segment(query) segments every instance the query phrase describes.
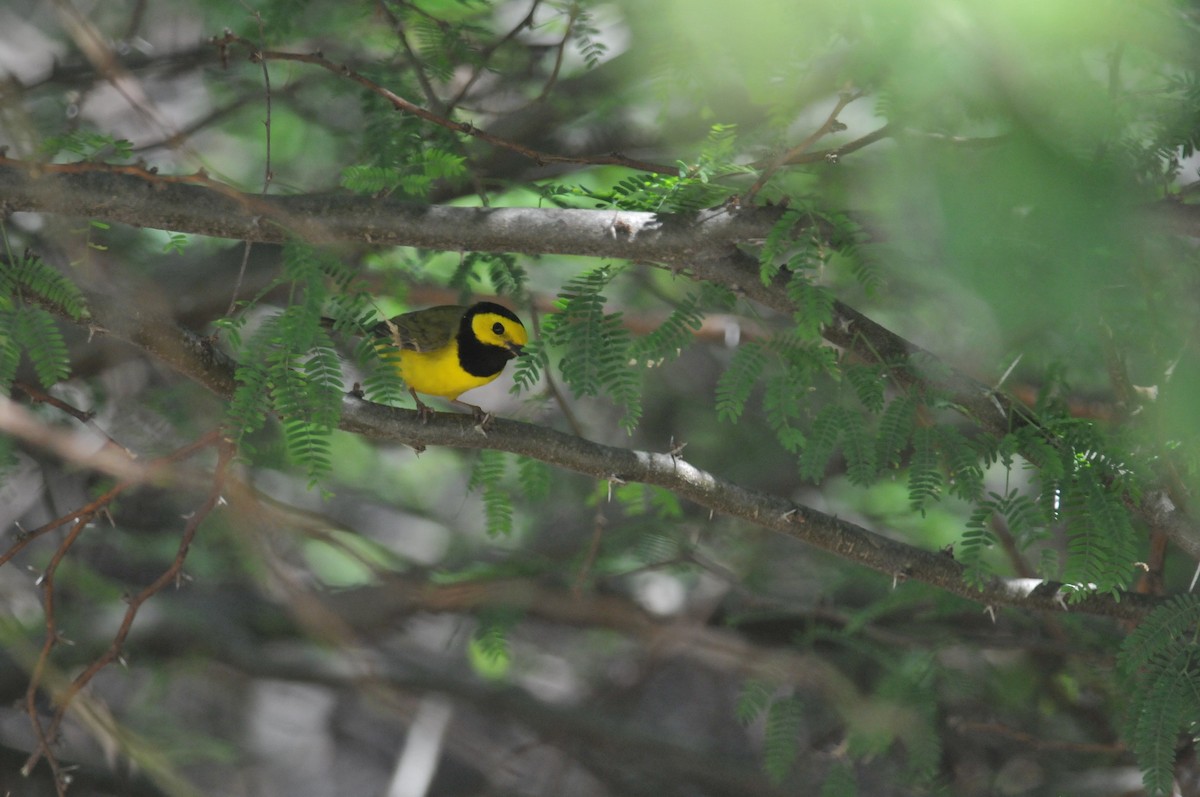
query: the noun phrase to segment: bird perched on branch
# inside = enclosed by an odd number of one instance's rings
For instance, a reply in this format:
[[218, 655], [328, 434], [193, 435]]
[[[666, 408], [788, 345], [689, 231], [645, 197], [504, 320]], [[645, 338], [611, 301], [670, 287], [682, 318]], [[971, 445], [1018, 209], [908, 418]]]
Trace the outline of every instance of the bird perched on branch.
[[469, 410], [484, 423], [491, 417], [479, 407], [457, 400], [460, 394], [493, 381], [503, 370], [509, 360], [521, 354], [529, 336], [521, 321], [511, 310], [492, 302], [479, 302], [468, 307], [453, 305], [438, 306], [399, 315], [381, 322], [367, 331], [379, 341], [380, 347], [395, 347], [392, 357], [423, 418], [433, 411], [419, 399], [418, 393], [441, 397]]

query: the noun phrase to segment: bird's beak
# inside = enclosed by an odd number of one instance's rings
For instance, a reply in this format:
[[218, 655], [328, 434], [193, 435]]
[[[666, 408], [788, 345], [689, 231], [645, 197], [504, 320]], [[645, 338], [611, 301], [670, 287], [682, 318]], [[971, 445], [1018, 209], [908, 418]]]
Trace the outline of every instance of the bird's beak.
[[510, 357], [514, 357], [519, 356], [523, 354], [523, 346], [518, 344], [512, 343], [507, 343], [506, 346], [510, 353]]

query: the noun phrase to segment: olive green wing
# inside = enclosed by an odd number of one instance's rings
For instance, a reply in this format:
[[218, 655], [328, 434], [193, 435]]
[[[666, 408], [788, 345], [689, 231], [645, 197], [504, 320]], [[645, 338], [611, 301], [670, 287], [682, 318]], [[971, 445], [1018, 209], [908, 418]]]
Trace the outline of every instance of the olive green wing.
[[448, 305], [429, 308], [399, 315], [375, 325], [370, 331], [372, 335], [390, 342], [404, 349], [420, 352], [432, 351], [449, 343], [457, 333], [461, 319], [468, 309], [463, 306]]

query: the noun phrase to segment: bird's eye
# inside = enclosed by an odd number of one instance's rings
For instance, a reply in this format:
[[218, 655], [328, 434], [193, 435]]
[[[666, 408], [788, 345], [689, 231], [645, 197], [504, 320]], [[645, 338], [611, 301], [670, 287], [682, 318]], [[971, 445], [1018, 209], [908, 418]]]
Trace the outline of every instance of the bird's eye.
[[492, 328], [493, 333], [497, 335], [502, 335], [504, 331], [504, 326], [499, 322], [495, 322]]

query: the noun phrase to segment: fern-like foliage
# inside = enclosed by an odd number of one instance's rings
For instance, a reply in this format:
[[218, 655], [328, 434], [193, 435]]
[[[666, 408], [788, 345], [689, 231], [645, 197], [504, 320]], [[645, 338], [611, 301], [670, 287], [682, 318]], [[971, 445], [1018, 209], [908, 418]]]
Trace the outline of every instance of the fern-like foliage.
[[517, 261], [515, 256], [505, 253], [470, 252], [461, 259], [458, 267], [448, 281], [449, 286], [458, 290], [465, 301], [469, 296], [477, 291], [477, 286], [481, 279], [481, 271], [487, 277], [493, 290], [500, 295], [520, 296], [523, 292], [527, 277], [526, 271]]
[[729, 364], [718, 379], [716, 390], [716, 408], [719, 419], [723, 421], [737, 421], [742, 414], [750, 395], [768, 363], [768, 352], [765, 346], [755, 341], [751, 341], [738, 347]]
[[[332, 341], [322, 324], [322, 308], [329, 296], [330, 288], [348, 289], [353, 275], [337, 258], [308, 246], [292, 243], [284, 247], [282, 284], [289, 284], [300, 300], [263, 321], [247, 339], [242, 336], [243, 321], [222, 324], [240, 361], [235, 375], [238, 385], [228, 411], [229, 424], [244, 454], [255, 454], [252, 436], [264, 427], [271, 413], [278, 415], [288, 455], [305, 470], [312, 485], [331, 468], [329, 439], [339, 419], [343, 386], [340, 366]], [[337, 323], [348, 324], [347, 319], [367, 317], [364, 299], [344, 298], [333, 304], [342, 314]]]
[[950, 493], [968, 501], [975, 501], [982, 493], [984, 482], [984, 470], [982, 462], [988, 458], [989, 452], [981, 449], [979, 445], [969, 440], [956, 427], [944, 425], [937, 427], [938, 442], [948, 475], [948, 489]]
[[1130, 489], [1126, 475], [1120, 468], [1097, 453], [1102, 442], [1090, 436], [1079, 440], [1066, 439], [1061, 452], [1060, 469], [1062, 477], [1053, 481], [1054, 504], [1058, 509], [1058, 519], [1066, 526], [1067, 556], [1063, 567], [1062, 580], [1075, 589], [1080, 596], [1089, 591], [1112, 592], [1128, 584], [1138, 557], [1137, 536], [1125, 505]]
[[879, 417], [876, 445], [876, 463], [881, 468], [891, 468], [899, 465], [901, 453], [907, 445], [914, 429], [917, 403], [909, 394], [900, 394], [889, 402]]
[[1194, 735], [1198, 728], [1200, 713], [1200, 597], [1180, 594], [1150, 614], [1124, 642], [1118, 655], [1118, 669], [1128, 700], [1123, 735], [1130, 744], [1141, 768], [1147, 794], [1155, 797], [1172, 794], [1174, 782], [1173, 771], [1179, 734], [1185, 732]]
[[110, 134], [98, 132], [84, 127], [56, 136], [48, 136], [43, 139], [39, 147], [39, 153], [44, 160], [63, 160], [68, 158], [82, 160], [103, 160], [110, 163], [127, 160], [132, 156], [133, 144], [129, 140], [116, 138]]
[[481, 612], [477, 620], [477, 625], [468, 643], [468, 651], [471, 662], [478, 674], [486, 678], [501, 678], [510, 670], [513, 657], [510, 640], [511, 634], [519, 619], [519, 614], [509, 609], [500, 607]]
[[883, 410], [885, 402], [885, 375], [882, 366], [853, 364], [844, 367], [842, 373], [847, 382], [851, 385], [857, 398], [868, 411], [878, 413]]
[[844, 761], [838, 761], [832, 766], [821, 787], [820, 797], [856, 797], [858, 793], [857, 786], [857, 779], [852, 765]]
[[20, 362], [21, 350], [15, 335], [16, 315], [14, 311], [3, 308], [4, 301], [0, 296], [0, 391], [7, 395], [9, 393]]
[[830, 460], [835, 452], [844, 432], [852, 423], [852, 414], [839, 404], [827, 404], [817, 415], [811, 426], [808, 439], [800, 459], [800, 474], [803, 479], [814, 481], [821, 481]]
[[0, 260], [0, 389], [7, 391], [15, 377], [21, 356], [27, 357], [41, 385], [48, 388], [70, 376], [69, 352], [55, 318], [47, 308], [76, 320], [86, 317], [87, 311], [81, 294], [72, 282], [37, 257], [27, 253], [22, 256]]
[[541, 375], [549, 369], [549, 357], [546, 347], [546, 342], [540, 338], [531, 340], [525, 348], [522, 356], [517, 359], [512, 371], [513, 385], [510, 392], [514, 394], [530, 390], [539, 382]]
[[7, 296], [49, 305], [56, 312], [62, 313], [74, 320], [80, 320], [88, 315], [82, 294], [74, 283], [58, 271], [48, 265], [40, 257], [27, 253], [20, 257], [12, 257], [0, 264], [0, 296]]
[[490, 537], [509, 536], [513, 529], [513, 507], [511, 495], [506, 483], [509, 456], [504, 452], [486, 449], [479, 453], [469, 481], [469, 489], [474, 492], [478, 492], [484, 507], [486, 532]]
[[719, 205], [739, 193], [740, 186], [726, 179], [755, 173], [752, 168], [736, 162], [736, 127], [731, 125], [713, 125], [694, 162], [680, 165], [680, 175], [640, 174], [624, 178], [610, 188], [600, 189], [582, 185], [569, 186], [549, 185], [539, 189], [543, 198], [559, 206], [573, 206], [580, 199], [589, 200], [593, 207], [662, 213], [692, 213]]
[[630, 358], [635, 364], [647, 367], [656, 367], [679, 356], [690, 343], [703, 322], [704, 316], [700, 296], [690, 293], [679, 303], [666, 320], [650, 333], [636, 340], [631, 347]]
[[801, 208], [795, 207], [787, 210], [772, 226], [759, 253], [760, 277], [765, 285], [769, 285], [790, 261], [790, 252], [795, 246], [795, 229], [801, 221], [808, 218], [808, 214]]
[[987, 575], [992, 575], [983, 562], [983, 556], [997, 541], [991, 523], [1002, 522], [1010, 535], [1017, 539], [1028, 539], [1034, 530], [1043, 527], [1047, 521], [1041, 505], [1032, 498], [1012, 488], [1007, 494], [1003, 495], [993, 492], [978, 502], [966, 526], [966, 530], [956, 550], [956, 558], [966, 566], [965, 579], [977, 586], [982, 586]]
[[[358, 193], [396, 193], [416, 199], [425, 198], [440, 180], [455, 185], [467, 174], [466, 159], [455, 133], [443, 128], [428, 125], [412, 114], [396, 113], [391, 105], [373, 92], [364, 91], [361, 96], [364, 124], [361, 161], [343, 168], [341, 179], [343, 187]], [[457, 52], [473, 54], [462, 37], [464, 30], [459, 23], [440, 25], [421, 15], [412, 16], [419, 43], [445, 42]], [[366, 77], [403, 95], [420, 93], [411, 73], [383, 67], [366, 67], [361, 70]], [[423, 66], [433, 74], [452, 68], [448, 52], [434, 49], [422, 54], [429, 57]]]
[[543, 501], [549, 496], [551, 481], [551, 469], [544, 461], [520, 455], [517, 459], [518, 480], [526, 500], [532, 503], [538, 503]]
[[639, 483], [628, 483], [614, 486], [608, 482], [602, 482], [598, 487], [604, 494], [620, 505], [627, 516], [650, 516], [657, 520], [665, 521], [681, 519], [683, 512], [678, 497], [671, 491], [661, 487]]
[[570, 34], [571, 39], [577, 46], [587, 68], [592, 69], [596, 67], [607, 52], [607, 46], [602, 39], [600, 29], [593, 24], [591, 14], [581, 6], [575, 6], [576, 15], [573, 21]]
[[604, 308], [605, 297], [602, 293], [618, 270], [606, 265], [586, 272], [572, 280], [560, 292], [557, 304], [559, 312], [548, 319], [543, 327], [543, 338], [563, 352], [560, 368], [564, 380], [577, 396], [607, 395], [624, 410], [622, 425], [631, 432], [641, 416], [641, 382], [639, 373], [630, 364], [631, 336], [622, 321], [622, 313], [605, 313]]
[[794, 315], [796, 334], [803, 339], [815, 342], [820, 339], [821, 329], [833, 320], [834, 297], [831, 291], [814, 283], [809, 275], [798, 272], [793, 273], [787, 284], [787, 295], [796, 308]]
[[913, 508], [923, 514], [930, 503], [939, 497], [944, 481], [937, 446], [937, 430], [932, 427], [919, 427], [912, 433], [912, 456], [909, 464], [908, 485], [909, 499]]
[[758, 720], [768, 709], [777, 690], [775, 685], [767, 681], [759, 679], [749, 679], [742, 684], [735, 708], [735, 715], [739, 723], [743, 725], [749, 725]]
[[764, 732], [763, 767], [769, 777], [776, 782], [782, 782], [791, 771], [798, 753], [798, 738], [801, 730], [804, 706], [799, 697], [789, 696], [773, 700], [767, 711]]
[[30, 360], [41, 384], [46, 388], [68, 378], [70, 371], [69, 354], [63, 337], [53, 317], [41, 308], [24, 306], [15, 313], [12, 326], [13, 339], [17, 347], [21, 349]]

